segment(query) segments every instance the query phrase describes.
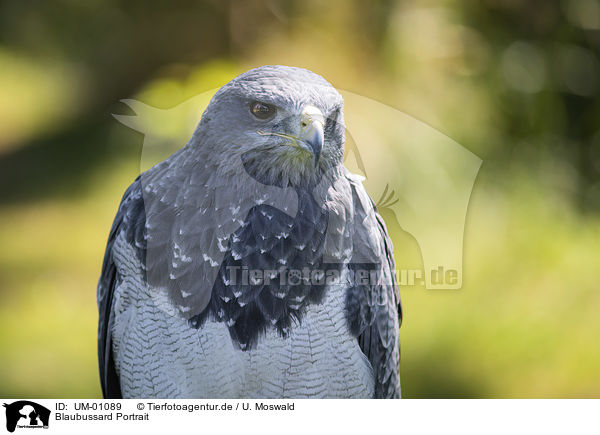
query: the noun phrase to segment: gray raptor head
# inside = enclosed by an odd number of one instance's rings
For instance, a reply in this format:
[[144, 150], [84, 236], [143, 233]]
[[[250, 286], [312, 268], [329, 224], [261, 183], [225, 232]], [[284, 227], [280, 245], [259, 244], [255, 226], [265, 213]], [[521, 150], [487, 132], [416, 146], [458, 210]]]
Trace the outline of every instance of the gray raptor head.
[[259, 67], [242, 74], [225, 85], [215, 94], [203, 115], [191, 142], [198, 144], [210, 144], [213, 152], [204, 155], [225, 174], [229, 169], [239, 168], [240, 158], [248, 174], [262, 183], [282, 187], [302, 187], [316, 184], [324, 173], [342, 163], [344, 142], [343, 99], [333, 86], [320, 76], [305, 69], [277, 65]]

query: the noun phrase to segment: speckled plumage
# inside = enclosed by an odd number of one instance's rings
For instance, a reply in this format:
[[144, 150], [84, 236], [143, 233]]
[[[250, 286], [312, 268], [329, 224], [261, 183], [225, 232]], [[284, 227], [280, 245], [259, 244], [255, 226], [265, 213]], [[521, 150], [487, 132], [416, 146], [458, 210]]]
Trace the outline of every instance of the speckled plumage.
[[[390, 241], [383, 223], [358, 178], [348, 173], [342, 165], [344, 136], [342, 98], [324, 79], [306, 70], [277, 66], [258, 68], [245, 73], [223, 87], [213, 98], [190, 142], [173, 156], [142, 174], [125, 193], [110, 234], [98, 289], [100, 370], [104, 397], [399, 397], [399, 297], [392, 272], [395, 268]], [[303, 268], [334, 269], [347, 276], [358, 267], [380, 273], [380, 283], [342, 282], [330, 285], [232, 284], [225, 272], [228, 266], [242, 266], [251, 269]], [[298, 112], [306, 105], [316, 106], [326, 117], [323, 150], [316, 166], [300, 151], [273, 137], [258, 136], [257, 129], [294, 132]], [[259, 123], [248, 115], [248, 103], [256, 99], [278, 107], [278, 114], [270, 123]]]

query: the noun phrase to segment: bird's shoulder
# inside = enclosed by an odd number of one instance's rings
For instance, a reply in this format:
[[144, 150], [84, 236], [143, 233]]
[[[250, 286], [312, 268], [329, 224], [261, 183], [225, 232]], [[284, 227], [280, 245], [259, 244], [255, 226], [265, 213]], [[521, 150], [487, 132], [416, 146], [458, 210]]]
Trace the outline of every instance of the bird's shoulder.
[[126, 190], [121, 200], [110, 230], [107, 242], [101, 274], [98, 287], [98, 304], [107, 297], [106, 293], [116, 283], [112, 282], [118, 277], [112, 275], [116, 272], [115, 255], [115, 251], [118, 251], [120, 245], [117, 241], [122, 238], [126, 243], [132, 247], [136, 255], [136, 260], [142, 263], [145, 257], [146, 245], [146, 231], [145, 224], [146, 218], [140, 177], [138, 176], [135, 180]]
[[[119, 379], [115, 367], [113, 355], [111, 331], [114, 321], [114, 315], [113, 308], [116, 290], [123, 277], [123, 271], [120, 266], [119, 255], [121, 248], [120, 241], [125, 240], [127, 245], [134, 249], [136, 260], [141, 263], [145, 257], [146, 242], [145, 229], [145, 211], [140, 176], [128, 188], [123, 196], [109, 233], [100, 277], [97, 289], [97, 300], [99, 313], [98, 332], [98, 352], [102, 390], [105, 398], [121, 398]], [[143, 273], [140, 267], [137, 273]]]
[[[393, 253], [393, 246], [384, 221], [376, 206], [369, 196], [362, 183], [364, 178], [347, 171], [346, 178], [351, 186], [354, 212], [351, 268], [355, 274], [354, 280], [347, 290], [346, 309], [350, 330], [357, 337], [361, 349], [369, 360], [374, 370], [376, 380], [375, 397], [388, 398], [400, 396], [400, 384], [398, 371], [399, 359], [399, 327], [402, 317], [398, 285], [395, 278], [396, 266]], [[367, 282], [362, 282], [358, 273], [359, 269], [363, 273], [367, 272]]]

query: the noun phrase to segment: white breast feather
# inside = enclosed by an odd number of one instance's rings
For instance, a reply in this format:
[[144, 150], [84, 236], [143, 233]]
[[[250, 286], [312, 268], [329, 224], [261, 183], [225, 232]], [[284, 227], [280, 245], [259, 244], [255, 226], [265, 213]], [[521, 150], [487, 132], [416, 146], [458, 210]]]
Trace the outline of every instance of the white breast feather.
[[273, 329], [269, 329], [252, 350], [242, 351], [235, 347], [225, 324], [209, 320], [199, 329], [190, 328], [186, 320], [176, 315], [163, 293], [149, 290], [141, 281], [141, 268], [134, 251], [121, 234], [115, 242], [113, 250], [115, 263], [122, 279], [114, 294], [114, 312], [115, 320], [112, 332], [116, 368], [119, 373], [123, 397], [146, 397], [169, 398], [181, 397], [234, 398], [238, 397], [259, 398], [315, 398], [319, 397], [368, 398], [373, 396], [374, 382], [371, 364], [361, 351], [356, 338], [349, 333], [344, 312], [345, 289], [340, 285], [327, 287], [325, 299], [320, 305], [310, 304], [300, 324], [292, 327], [289, 336], [284, 339]]

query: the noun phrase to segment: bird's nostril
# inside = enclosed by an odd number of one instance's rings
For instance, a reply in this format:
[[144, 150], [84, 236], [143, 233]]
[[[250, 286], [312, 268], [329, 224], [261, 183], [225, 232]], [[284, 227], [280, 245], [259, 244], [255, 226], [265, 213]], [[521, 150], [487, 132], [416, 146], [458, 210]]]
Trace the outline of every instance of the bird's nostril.
[[308, 124], [307, 123], [303, 121], [302, 123], [301, 121], [301, 125], [304, 129], [305, 126], [306, 128]]

